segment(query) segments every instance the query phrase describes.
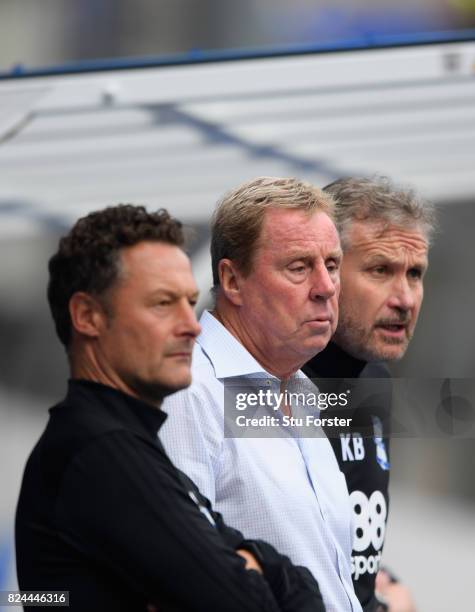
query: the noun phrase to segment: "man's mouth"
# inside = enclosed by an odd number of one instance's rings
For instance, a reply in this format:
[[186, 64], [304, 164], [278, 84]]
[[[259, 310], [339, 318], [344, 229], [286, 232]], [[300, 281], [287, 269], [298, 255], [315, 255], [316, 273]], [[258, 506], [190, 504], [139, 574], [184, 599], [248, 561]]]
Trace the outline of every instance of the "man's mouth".
[[406, 335], [407, 323], [380, 323], [375, 326], [384, 332], [384, 333], [393, 337], [402, 337]]
[[307, 320], [307, 322], [311, 322], [315, 321], [320, 322], [331, 322], [333, 317], [329, 314], [322, 314], [322, 315], [314, 317], [314, 318]]
[[321, 331], [325, 330], [326, 331], [331, 324], [331, 318], [325, 316], [305, 321], [305, 324], [317, 331]]
[[166, 354], [166, 357], [177, 358], [187, 359], [191, 359], [193, 350], [192, 346], [187, 346], [177, 347], [173, 349]]

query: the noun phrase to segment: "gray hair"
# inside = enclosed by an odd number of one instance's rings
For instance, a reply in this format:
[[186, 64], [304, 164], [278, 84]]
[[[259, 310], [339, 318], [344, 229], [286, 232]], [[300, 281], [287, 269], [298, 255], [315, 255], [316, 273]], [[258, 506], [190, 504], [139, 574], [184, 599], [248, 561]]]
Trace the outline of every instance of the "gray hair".
[[336, 201], [335, 218], [336, 224], [339, 231], [343, 249], [348, 247], [348, 233], [353, 221], [373, 220], [386, 222], [386, 224], [420, 229], [429, 244], [436, 229], [436, 222], [435, 207], [432, 203], [421, 198], [412, 189], [408, 189], [397, 186], [388, 178], [383, 176], [375, 176], [370, 178], [351, 177], [339, 179], [324, 187], [324, 191], [332, 195]]
[[248, 275], [252, 269], [253, 258], [257, 249], [266, 210], [272, 208], [299, 210], [310, 215], [318, 210], [324, 212], [333, 220], [335, 204], [331, 195], [306, 182], [293, 178], [258, 177], [243, 184], [226, 194], [218, 204], [213, 216], [211, 227], [211, 251], [214, 292], [220, 284], [218, 266], [221, 259], [226, 258], [233, 260], [243, 274]]

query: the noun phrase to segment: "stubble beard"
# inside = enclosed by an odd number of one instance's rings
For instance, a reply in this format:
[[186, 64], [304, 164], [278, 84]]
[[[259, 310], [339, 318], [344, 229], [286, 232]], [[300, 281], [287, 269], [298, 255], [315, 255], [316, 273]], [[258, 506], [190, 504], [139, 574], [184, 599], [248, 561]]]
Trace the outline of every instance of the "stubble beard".
[[[389, 361], [395, 361], [401, 359], [406, 351], [412, 335], [406, 327], [406, 336], [402, 339], [389, 337], [379, 338], [375, 337], [377, 327], [373, 326], [368, 330], [357, 322], [350, 316], [346, 315], [340, 311], [340, 317], [337, 329], [333, 337], [333, 341], [342, 349], [353, 357], [362, 361], [370, 362]], [[400, 346], [401, 350], [395, 355], [393, 350], [384, 350], [389, 347]]]

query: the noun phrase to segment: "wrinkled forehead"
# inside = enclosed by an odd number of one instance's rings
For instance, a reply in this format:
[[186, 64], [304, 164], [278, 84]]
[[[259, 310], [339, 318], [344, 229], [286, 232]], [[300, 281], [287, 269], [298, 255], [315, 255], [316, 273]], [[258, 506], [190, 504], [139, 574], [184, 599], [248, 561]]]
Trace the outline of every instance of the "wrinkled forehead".
[[284, 248], [291, 244], [296, 245], [300, 243], [327, 242], [339, 246], [339, 240], [338, 233], [332, 220], [326, 212], [319, 210], [310, 212], [292, 209], [283, 209], [269, 208], [265, 213], [258, 246], [272, 245]]
[[363, 221], [354, 221], [349, 229], [345, 246], [345, 253], [358, 252], [371, 254], [379, 252], [389, 257], [394, 258], [401, 256], [409, 256], [420, 259], [427, 259], [429, 246], [427, 238], [423, 228], [416, 225], [412, 227], [395, 225], [382, 220], [372, 221], [367, 220]]

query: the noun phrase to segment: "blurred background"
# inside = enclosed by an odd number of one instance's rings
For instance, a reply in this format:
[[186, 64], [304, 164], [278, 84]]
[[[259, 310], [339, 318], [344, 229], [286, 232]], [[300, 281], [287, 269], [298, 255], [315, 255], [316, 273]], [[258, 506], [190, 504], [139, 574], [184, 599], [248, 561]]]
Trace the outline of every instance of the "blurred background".
[[[208, 219], [218, 198], [227, 190], [257, 175], [298, 176], [322, 186], [340, 176], [383, 174], [414, 188], [437, 204], [441, 226], [432, 249], [424, 304], [413, 344], [393, 375], [413, 379], [463, 379], [473, 386], [475, 367], [475, 240], [475, 35], [475, 0], [333, 0], [243, 0], [234, 3], [228, 0], [102, 0], [74, 2], [54, 0], [0, 0], [0, 448], [1, 481], [0, 512], [0, 589], [16, 588], [13, 542], [14, 511], [24, 462], [46, 423], [48, 407], [64, 395], [67, 372], [65, 356], [55, 335], [46, 304], [47, 262], [60, 236], [77, 218], [91, 210], [122, 201], [165, 207], [195, 229], [190, 247], [195, 273], [202, 291], [199, 309], [206, 307], [210, 284]], [[411, 587], [421, 612], [471, 609], [475, 538], [475, 438], [469, 431], [452, 437], [417, 435], [393, 440], [392, 505], [384, 561]]]
[[198, 0], [83, 0], [76, 2], [69, 0], [0, 0], [1, 39], [0, 44], [0, 69], [6, 70], [16, 65], [34, 67], [101, 58], [172, 54], [199, 49], [248, 48], [273, 48], [277, 45], [308, 44], [326, 44], [345, 45], [357, 39], [363, 39], [369, 44], [384, 36], [400, 36], [452, 30], [460, 31], [475, 27], [475, 0], [291, 0]]

